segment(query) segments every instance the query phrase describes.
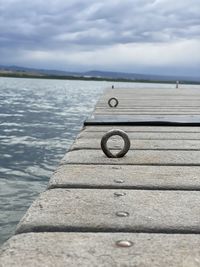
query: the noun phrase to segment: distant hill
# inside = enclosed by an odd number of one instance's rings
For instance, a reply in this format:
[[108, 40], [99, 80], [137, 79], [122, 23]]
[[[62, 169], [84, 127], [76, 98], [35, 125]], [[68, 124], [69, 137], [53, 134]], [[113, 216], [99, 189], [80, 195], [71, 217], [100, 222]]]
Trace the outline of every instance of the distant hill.
[[200, 75], [199, 77], [181, 76], [175, 75], [177, 76], [161, 75], [151, 75], [143, 74], [131, 73], [115, 72], [103, 71], [95, 70], [84, 72], [72, 72], [56, 70], [41, 69], [29, 68], [17, 66], [8, 66], [0, 65], [0, 74], [3, 73], [15, 74], [17, 73], [31, 75], [36, 76], [34, 75], [41, 76], [59, 76], [66, 76], [75, 77], [96, 78], [102, 78], [111, 79], [130, 80], [135, 81], [139, 80], [148, 81], [176, 81], [178, 80], [184, 82], [195, 82], [199, 83], [200, 81]]
[[17, 66], [6, 66], [0, 65], [0, 71], [5, 71], [19, 72], [32, 73], [36, 74], [53, 75], [60, 75], [58, 76], [65, 75], [77, 75], [77, 73], [73, 72], [69, 72], [65, 71], [55, 70], [41, 69], [29, 68]]
[[129, 73], [113, 72], [95, 71], [88, 71], [90, 72], [86, 72], [85, 75], [98, 77], [115, 78], [120, 78], [136, 80], [148, 80], [171, 81], [178, 81], [176, 80], [183, 81], [189, 81], [200, 82], [200, 77], [195, 77], [177, 76], [171, 76], [165, 75], [167, 76], [161, 75], [151, 75], [143, 74]]

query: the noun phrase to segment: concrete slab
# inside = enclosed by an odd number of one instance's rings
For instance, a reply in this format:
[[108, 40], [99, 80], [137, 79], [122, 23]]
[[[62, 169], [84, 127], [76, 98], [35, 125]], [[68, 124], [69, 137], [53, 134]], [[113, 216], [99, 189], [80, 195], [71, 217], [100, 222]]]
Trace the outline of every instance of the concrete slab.
[[[200, 140], [147, 140], [141, 140], [131, 139], [131, 145], [130, 149], [133, 150], [139, 150], [143, 149], [150, 150], [200, 150]], [[101, 144], [101, 138], [93, 138], [89, 139], [83, 138], [79, 138], [81, 139], [76, 139], [76, 140], [71, 147], [70, 150], [85, 149], [101, 149], [100, 142]], [[110, 139], [109, 142], [109, 148], [114, 150], [118, 150], [122, 148], [123, 146], [123, 141], [120, 137], [120, 139], [116, 138], [117, 139]]]
[[[152, 84], [145, 84], [144, 88], [141, 83], [138, 87], [139, 88], [124, 88], [126, 87], [121, 88], [117, 88], [111, 89], [112, 88], [106, 90], [104, 95], [113, 94], [113, 92], [117, 94], [121, 94], [124, 95], [126, 91], [126, 94], [143, 95], [154, 95], [158, 96], [167, 95], [172, 95], [176, 96], [187, 95], [190, 97], [197, 95], [199, 95], [200, 93], [199, 91], [200, 87], [199, 85], [195, 86], [191, 85], [191, 88], [184, 88], [184, 85], [180, 85], [180, 88], [175, 89], [175, 85], [174, 83], [174, 88], [172, 88], [172, 85], [167, 85], [167, 83], [165, 88], [154, 88], [156, 87]], [[147, 87], [148, 85], [148, 89]]]
[[120, 158], [107, 158], [101, 150], [89, 150], [83, 149], [85, 150], [76, 150], [68, 152], [61, 161], [61, 164], [101, 164], [110, 165], [114, 164], [119, 165], [178, 165], [182, 166], [187, 165], [196, 166], [200, 165], [200, 151], [196, 151], [184, 150], [186, 151], [178, 150], [134, 150], [130, 150], [124, 157]]
[[[200, 140], [200, 132], [183, 132], [185, 133], [180, 132], [176, 133], [178, 132], [129, 132], [128, 135], [130, 139], [145, 140]], [[95, 133], [91, 132], [87, 132], [83, 131], [76, 137], [79, 138], [84, 138], [88, 139], [95, 138], [100, 138], [108, 131], [102, 132], [97, 132]], [[121, 129], [121, 126], [118, 126], [117, 129]], [[111, 128], [114, 129], [114, 128], [115, 127]]]
[[152, 115], [146, 114], [148, 115], [140, 114], [136, 115], [132, 114], [130, 115], [118, 114], [114, 114], [110, 115], [93, 115], [85, 121], [84, 125], [95, 125], [99, 124], [103, 125], [108, 124], [106, 125], [116, 124], [131, 125], [129, 124], [135, 125], [139, 124], [146, 125], [153, 125], [156, 121], [156, 125], [162, 126], [160, 125], [166, 124], [169, 126], [175, 126], [180, 124], [183, 126], [191, 126], [191, 125], [195, 126], [199, 126], [200, 122], [200, 115], [198, 114], [194, 115], [190, 114], [184, 115], [179, 114], [175, 115], [168, 114], [164, 115], [158, 115], [154, 114]]
[[60, 188], [64, 187], [75, 188], [99, 188], [144, 189], [167, 189], [182, 190], [180, 189], [189, 190], [200, 190], [200, 167], [176, 166], [129, 166], [123, 165], [119, 166], [111, 165], [72, 165], [68, 164], [59, 167], [50, 179], [48, 188]]
[[[187, 106], [188, 105], [192, 106], [193, 102], [195, 104], [199, 104], [200, 100], [200, 97], [187, 99], [188, 98], [184, 96], [182, 99], [178, 98], [176, 98], [173, 96], [171, 97], [167, 96], [163, 96], [163, 98], [156, 98], [150, 97], [145, 99], [144, 96], [141, 95], [138, 97], [134, 95], [127, 96], [125, 97], [114, 94], [116, 95], [110, 95], [105, 97], [101, 99], [100, 100], [97, 105], [100, 104], [105, 105], [107, 108], [108, 104], [108, 100], [113, 97], [117, 98], [118, 102], [119, 100], [119, 105], [118, 105], [120, 108], [120, 103], [127, 104], [133, 104], [140, 105], [146, 103], [150, 105], [155, 103], [156, 104], [166, 104], [166, 106], [171, 106], [175, 104], [181, 104], [181, 106], [185, 105]], [[128, 96], [129, 98], [129, 99], [127, 98]]]
[[[158, 100], [152, 99], [141, 99], [137, 98], [133, 99], [128, 99], [130, 100], [120, 98], [115, 96], [119, 102], [118, 107], [129, 107], [129, 108], [137, 106], [147, 106], [149, 107], [154, 106], [161, 107], [159, 106], [169, 107], [173, 106], [174, 107], [188, 107], [186, 106], [192, 107], [194, 103], [194, 106], [198, 106], [200, 103], [200, 98], [198, 99], [193, 99], [189, 100], [185, 99], [181, 100], [177, 99], [172, 100], [168, 99], [156, 99]], [[96, 107], [108, 107], [108, 102], [110, 98], [110, 97], [103, 99], [97, 103]]]
[[[135, 121], [138, 119], [141, 120], [151, 120], [150, 116], [152, 116], [154, 120], [159, 120], [159, 117], [162, 116], [162, 120], [167, 120], [172, 121], [181, 122], [185, 120], [191, 121], [192, 120], [196, 122], [199, 121], [199, 115], [200, 95], [197, 89], [191, 97], [185, 92], [169, 92], [169, 90], [164, 93], [156, 91], [152, 91], [150, 94], [147, 90], [135, 91], [130, 91], [126, 90], [122, 91], [117, 90], [115, 91], [107, 91], [105, 95], [97, 102], [96, 108], [93, 114], [96, 120], [104, 120], [99, 118], [105, 116], [105, 120], [109, 120], [109, 115], [111, 114], [120, 117], [121, 120], [128, 120], [122, 117], [125, 116], [133, 116], [132, 120]], [[116, 97], [119, 102], [117, 108], [109, 108], [108, 101], [111, 97]], [[117, 117], [115, 120], [119, 120]], [[182, 117], [184, 116], [187, 117], [187, 118]]]
[[[141, 110], [148, 109], [158, 110], [167, 109], [189, 109], [196, 109], [198, 110], [200, 105], [199, 105], [200, 103], [193, 103], [193, 104], [188, 102], [187, 104], [185, 103], [186, 104], [177, 103], [172, 105], [168, 105], [163, 103], [160, 105], [157, 103], [139, 103], [141, 104], [134, 103], [136, 104], [132, 103], [128, 104], [129, 103], [120, 103], [120, 106], [117, 108], [120, 108], [122, 110], [127, 108], [128, 105], [129, 109], [139, 109], [137, 110], [143, 109]], [[95, 107], [98, 109], [106, 109], [108, 108], [107, 104], [103, 103], [105, 104], [99, 104]]]
[[173, 111], [200, 111], [200, 107], [172, 107], [168, 108], [164, 106], [165, 107], [151, 107], [141, 106], [127, 107], [123, 106], [125, 107], [118, 106], [114, 108], [109, 107], [111, 106], [106, 106], [104, 107], [96, 107], [94, 111], [120, 111], [124, 112], [131, 111], [141, 111], [139, 110], [146, 111], [170, 111], [168, 110]]
[[[132, 99], [130, 102], [124, 101], [119, 100], [118, 108], [156, 108], [176, 108], [174, 109], [183, 108], [199, 108], [199, 102], [195, 103], [192, 101], [183, 102], [169, 103], [169, 101], [166, 103], [152, 102], [154, 101], [148, 102], [142, 102], [138, 100], [135, 103]], [[102, 100], [102, 102], [97, 102], [96, 108], [107, 108], [108, 106], [108, 102], [109, 98]]]
[[199, 115], [200, 113], [200, 111], [196, 110], [193, 111], [189, 110], [180, 111], [176, 110], [170, 110], [170, 107], [169, 110], [161, 111], [163, 110], [154, 110], [148, 111], [150, 110], [145, 111], [141, 109], [142, 110], [129, 110], [125, 111], [120, 109], [112, 109], [106, 110], [108, 109], [102, 110], [95, 110], [95, 112], [93, 112], [93, 115], [130, 115]]
[[[181, 235], [175, 234], [171, 235], [161, 234], [108, 233], [32, 233], [28, 234], [24, 234], [12, 237], [2, 248], [0, 254], [0, 267], [54, 267], [79, 266], [86, 267], [90, 266], [95, 267], [129, 267], [133, 266], [154, 267], [194, 267], [199, 266], [200, 260], [200, 235]], [[130, 242], [130, 247], [121, 247], [118, 245], [121, 240]]]
[[36, 232], [71, 232], [75, 231], [96, 232], [141, 232], [186, 233], [200, 233], [200, 210], [199, 206], [200, 200], [200, 195], [198, 191], [176, 191], [140, 190], [86, 189], [52, 189], [41, 194], [38, 199], [34, 202], [20, 222], [15, 233]]
[[[184, 133], [191, 132], [195, 132], [199, 133], [200, 131], [200, 127], [175, 127], [164, 126], [166, 127], [156, 126], [120, 126], [120, 128], [121, 129], [127, 132], [160, 132], [158, 133], [165, 132], [180, 132]], [[84, 127], [83, 131], [86, 132], [105, 132], [110, 130], [114, 128], [118, 128], [119, 126], [115, 125], [111, 126], [90, 126]]]

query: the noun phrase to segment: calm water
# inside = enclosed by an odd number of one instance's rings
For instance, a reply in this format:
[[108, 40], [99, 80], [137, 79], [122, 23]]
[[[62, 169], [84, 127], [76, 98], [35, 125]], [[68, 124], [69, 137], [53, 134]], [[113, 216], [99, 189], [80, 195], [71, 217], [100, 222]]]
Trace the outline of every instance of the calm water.
[[[105, 87], [111, 87], [112, 83], [105, 82], [48, 80], [26, 79], [0, 78], [0, 183], [0, 245], [13, 234], [16, 225], [27, 209], [40, 192], [46, 188], [50, 176], [67, 150], [81, 128], [84, 120], [92, 111], [95, 103]], [[142, 87], [146, 86], [151, 87], [155, 87], [155, 85], [114, 83], [116, 87]], [[162, 85], [162, 87], [169, 87], [168, 85]]]

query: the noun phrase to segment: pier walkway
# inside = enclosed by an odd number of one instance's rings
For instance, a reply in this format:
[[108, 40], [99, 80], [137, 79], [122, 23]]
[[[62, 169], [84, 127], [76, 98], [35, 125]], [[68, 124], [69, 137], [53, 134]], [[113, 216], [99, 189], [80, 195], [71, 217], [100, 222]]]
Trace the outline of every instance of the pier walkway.
[[[47, 190], [40, 195], [31, 206], [17, 227], [16, 234], [2, 246], [0, 256], [0, 267], [37, 266], [90, 266], [123, 267], [136, 266], [141, 267], [170, 266], [193, 267], [200, 266], [200, 93], [200, 89], [179, 89], [108, 89], [99, 100], [91, 117], [86, 120], [84, 127], [51, 178]], [[131, 148], [123, 158], [107, 158], [101, 150], [100, 144], [102, 136], [111, 129], [121, 129], [127, 133], [131, 142]], [[124, 143], [116, 136], [109, 141], [109, 146], [113, 153], [119, 150]], [[118, 101], [117, 107], [109, 107], [108, 100], [114, 96]]]

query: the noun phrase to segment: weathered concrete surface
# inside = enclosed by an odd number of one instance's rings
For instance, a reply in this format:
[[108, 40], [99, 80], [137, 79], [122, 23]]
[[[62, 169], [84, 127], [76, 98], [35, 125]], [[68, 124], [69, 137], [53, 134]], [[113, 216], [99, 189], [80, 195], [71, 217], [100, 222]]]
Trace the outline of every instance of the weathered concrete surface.
[[200, 98], [199, 87], [195, 88], [196, 89], [190, 88], [188, 91], [188, 88], [172, 89], [167, 88], [165, 89], [154, 88], [150, 88], [150, 90], [146, 88], [140, 88], [136, 89], [132, 88], [118, 88], [113, 90], [111, 89], [106, 90], [104, 94], [101, 97], [99, 102], [106, 100], [109, 97], [117, 97], [121, 99], [129, 101], [132, 100], [141, 100], [141, 101], [145, 100], [149, 101], [150, 100], [165, 100], [163, 101], [171, 100], [167, 102], [170, 106], [171, 101], [177, 101], [188, 100], [188, 102], [194, 100], [198, 101]]
[[[136, 107], [163, 107], [167, 108], [171, 107], [178, 108], [195, 107], [199, 107], [200, 101], [200, 99], [196, 100], [194, 99], [189, 100], [191, 101], [184, 99], [177, 100], [179, 99], [174, 100], [170, 100], [171, 101], [169, 104], [169, 100], [158, 99], [134, 99], [126, 100], [128, 99], [123, 99], [120, 97], [118, 97], [119, 103], [120, 104], [116, 107], [119, 108], [131, 108], [129, 109]], [[102, 107], [107, 108], [108, 108], [108, 104], [107, 103], [110, 97], [101, 101], [100, 100], [96, 106], [98, 108]]]
[[[130, 139], [134, 139], [141, 140], [145, 139], [146, 140], [200, 140], [200, 132], [194, 133], [187, 133], [177, 132], [179, 133], [173, 132], [160, 132], [162, 133], [156, 132], [131, 132], [128, 134]], [[100, 132], [86, 132], [82, 131], [77, 137], [78, 138], [87, 138], [85, 139], [92, 138], [101, 138], [106, 131], [104, 133]], [[117, 128], [121, 129], [121, 127], [119, 125]]]
[[101, 113], [114, 112], [112, 113], [119, 112], [125, 113], [128, 112], [140, 112], [138, 111], [145, 112], [150, 112], [148, 113], [155, 112], [187, 112], [195, 112], [199, 113], [200, 111], [200, 107], [163, 107], [130, 107], [132, 108], [126, 107], [119, 107], [111, 108], [108, 106], [106, 107], [96, 107], [94, 111], [94, 113]]
[[[200, 265], [200, 235], [181, 235], [175, 234], [171, 235], [159, 234], [107, 233], [32, 233], [30, 234], [24, 234], [14, 237], [5, 244], [1, 251], [0, 258], [0, 267], [59, 267], [73, 266], [94, 267], [130, 267], [134, 266], [151, 267], [196, 267]], [[127, 240], [132, 242], [132, 247], [119, 247], [115, 244], [120, 240]]]
[[149, 189], [168, 189], [200, 190], [200, 167], [176, 166], [129, 166], [123, 165], [119, 166], [113, 165], [104, 165], [103, 167], [100, 165], [72, 165], [68, 164], [59, 167], [53, 175], [50, 180], [48, 187], [51, 188], [66, 187], [73, 188], [110, 188]]
[[[183, 232], [190, 233], [200, 233], [200, 210], [199, 206], [200, 200], [200, 195], [198, 191], [163, 191], [139, 190], [85, 189], [54, 189], [42, 193], [39, 198], [35, 201], [22, 219], [17, 228], [16, 233], [50, 231], [69, 231], [110, 232], [117, 231], [132, 232], [174, 232], [179, 233]], [[121, 196], [116, 196], [119, 192], [124, 194]]]
[[[200, 140], [147, 140], [138, 140], [131, 138], [130, 141], [131, 141], [131, 145], [130, 149], [135, 150], [137, 149], [154, 150], [200, 150]], [[73, 144], [70, 149], [72, 150], [81, 149], [101, 149], [100, 142], [101, 142], [101, 138], [88, 138], [89, 139], [83, 138], [76, 139], [76, 140]], [[109, 143], [109, 148], [112, 149], [121, 149], [122, 146], [123, 148], [123, 140], [114, 139], [110, 138]], [[102, 135], [103, 137], [103, 132]]]
[[[127, 132], [179, 132], [185, 133], [190, 132], [200, 132], [200, 127], [175, 127], [164, 126], [166, 127], [160, 126], [120, 126], [120, 128], [121, 129]], [[83, 129], [83, 132], [100, 132], [104, 133], [114, 128], [118, 128], [119, 126], [115, 125], [111, 126], [88, 126]]]
[[128, 96], [134, 94], [135, 98], [137, 96], [149, 98], [149, 96], [152, 96], [158, 98], [162, 97], [167, 98], [163, 96], [171, 97], [170, 96], [174, 98], [177, 97], [181, 98], [183, 94], [184, 95], [188, 97], [188, 99], [193, 98], [197, 99], [198, 95], [200, 95], [199, 88], [199, 86], [195, 87], [195, 88], [191, 86], [192, 87], [188, 89], [188, 85], [185, 89], [183, 84], [179, 89], [175, 89], [175, 84], [173, 89], [171, 86], [166, 85], [166, 88], [155, 88], [154, 84], [149, 84], [149, 85], [148, 89], [146, 83], [144, 88], [141, 83], [140, 85], [137, 89], [135, 88], [119, 88], [111, 89], [111, 88], [106, 90], [104, 95], [101, 98], [111, 95], [120, 95], [124, 98], [129, 98]]
[[[137, 122], [140, 121], [148, 121], [149, 123], [153, 121], [166, 122], [170, 121], [177, 122], [189, 122], [198, 123], [200, 120], [200, 95], [199, 88], [188, 90], [181, 88], [181, 90], [177, 89], [176, 90], [170, 89], [142, 89], [113, 89], [107, 90], [103, 96], [101, 97], [96, 106], [93, 114], [95, 118], [90, 118], [86, 123], [93, 123], [99, 121], [99, 122], [106, 121], [110, 122], [120, 121], [124, 122], [131, 121]], [[113, 97], [117, 98], [120, 104], [115, 108], [109, 108], [108, 104], [108, 100]]]
[[[146, 102], [140, 102], [138, 105], [138, 102], [130, 101], [132, 102], [122, 101], [120, 99], [120, 106], [116, 107], [122, 109], [128, 108], [127, 107], [128, 105], [129, 109], [132, 109], [136, 108], [141, 109], [146, 109], [144, 108], [151, 109], [156, 108], [156, 109], [160, 108], [167, 109], [171, 108], [178, 109], [182, 108], [189, 109], [199, 108], [200, 101], [194, 102], [186, 102], [187, 101], [180, 103], [182, 102], [175, 102], [170, 104], [165, 102], [161, 102], [163, 103], [157, 101], [156, 104], [154, 101], [153, 103], [145, 101]], [[108, 107], [107, 100], [106, 101], [105, 99], [106, 103], [101, 102], [101, 103], [99, 102], [96, 107], [97, 108], [101, 109], [106, 108]]]
[[[172, 107], [177, 108], [184, 108], [191, 107], [196, 108], [194, 107], [199, 107], [200, 101], [200, 99], [197, 100], [191, 99], [191, 101], [187, 100], [177, 100], [171, 101], [169, 104], [169, 100], [165, 100], [159, 99], [156, 100], [152, 99], [145, 100], [144, 98], [143, 100], [137, 99], [133, 99], [129, 100], [125, 99], [121, 99], [119, 96], [118, 101], [119, 99], [119, 106], [118, 104], [117, 108], [126, 108], [128, 107], [130, 109], [136, 107], [142, 107], [140, 108], [146, 107], [150, 108], [153, 107], [157, 107], [168, 108]], [[107, 103], [110, 97], [106, 98], [108, 99], [99, 102], [96, 107], [98, 108], [105, 107], [103, 108], [108, 108], [108, 104]]]
[[[64, 158], [61, 165], [50, 180], [49, 189], [36, 200], [25, 215], [18, 226], [16, 233], [28, 233], [17, 235], [5, 244], [0, 253], [0, 267], [11, 266], [103, 266], [179, 266], [186, 267], [200, 266], [200, 193], [200, 150], [200, 127], [123, 127], [95, 127], [85, 127], [72, 148], [78, 149], [67, 154]], [[191, 122], [200, 123], [200, 90], [186, 90], [182, 88], [177, 90], [142, 89], [134, 90], [108, 90], [98, 103], [90, 121], [94, 123], [108, 120], [114, 123], [118, 120], [125, 122], [138, 121], [154, 121]], [[108, 159], [99, 148], [100, 139], [105, 132], [114, 128], [121, 128], [128, 132], [132, 142], [131, 150], [123, 159]], [[107, 99], [114, 96], [119, 99], [119, 106], [115, 109], [108, 109]], [[132, 242], [132, 247], [117, 247], [115, 242], [127, 239]], [[111, 145], [116, 151], [118, 144], [116, 139]]]
[[92, 114], [97, 115], [113, 115], [117, 114], [122, 115], [155, 115], [164, 115], [168, 114], [173, 115], [186, 115], [190, 114], [195, 115], [199, 115], [200, 113], [200, 111], [187, 111], [189, 110], [181, 111], [174, 111], [170, 110], [162, 111], [145, 111], [141, 110], [135, 111], [131, 110], [127, 111], [122, 111], [119, 109], [115, 109], [114, 111], [108, 110], [96, 111]]
[[116, 108], [114, 109], [107, 109], [99, 110], [101, 109], [95, 110], [96, 111], [92, 114], [97, 115], [111, 115], [109, 114], [115, 115], [119, 114], [120, 115], [157, 115], [164, 115], [168, 114], [173, 115], [189, 115], [187, 114], [194, 115], [198, 115], [200, 114], [200, 110], [171, 110], [170, 108], [167, 110], [145, 110], [141, 109], [139, 110], [135, 110], [131, 109], [127, 110]]
[[75, 150], [67, 153], [61, 161], [61, 164], [104, 164], [108, 165], [112, 164], [123, 165], [194, 165], [192, 166], [200, 165], [200, 151], [184, 151], [174, 150], [176, 151], [168, 150], [162, 150], [164, 151], [156, 150], [134, 150], [136, 151], [131, 150], [122, 158], [107, 158], [101, 150], [88, 150]]
[[153, 123], [156, 127], [158, 124], [161, 125], [166, 125], [170, 126], [174, 125], [195, 126], [199, 126], [200, 119], [200, 115], [171, 115], [169, 114], [163, 115], [119, 115], [115, 114], [117, 115], [93, 115], [89, 118], [86, 120], [84, 124], [88, 126], [95, 125], [106, 125], [104, 124], [110, 125], [115, 124], [130, 125], [134, 125], [134, 126], [138, 124], [143, 125], [153, 125]]

